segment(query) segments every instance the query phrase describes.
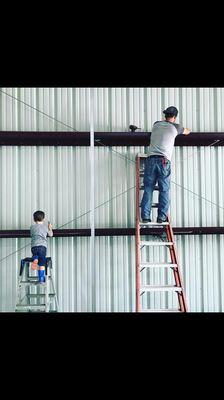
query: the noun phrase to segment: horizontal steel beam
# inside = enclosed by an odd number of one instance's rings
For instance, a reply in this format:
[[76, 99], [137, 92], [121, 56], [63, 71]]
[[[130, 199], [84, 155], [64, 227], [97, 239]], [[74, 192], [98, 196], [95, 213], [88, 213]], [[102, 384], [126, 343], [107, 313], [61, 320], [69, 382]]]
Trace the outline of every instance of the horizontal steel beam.
[[[38, 131], [34, 132], [18, 131], [0, 131], [0, 145], [11, 146], [90, 146], [90, 136], [89, 132], [48, 132]], [[147, 146], [149, 143], [151, 132], [140, 132], [136, 133], [128, 132], [95, 132], [95, 146]], [[175, 142], [175, 146], [208, 146], [217, 141], [214, 146], [224, 146], [224, 132], [193, 132], [189, 135], [177, 135]]]
[[[194, 235], [217, 234], [224, 234], [224, 227], [174, 227], [173, 231], [175, 235]], [[135, 236], [135, 228], [96, 228], [95, 231], [95, 236]], [[54, 237], [86, 237], [91, 236], [91, 229], [56, 229], [52, 231], [54, 232]], [[30, 230], [0, 230], [0, 238], [23, 238], [30, 237]], [[163, 232], [165, 228], [141, 228], [140, 231], [141, 235], [146, 235], [153, 234], [151, 235], [159, 234]]]

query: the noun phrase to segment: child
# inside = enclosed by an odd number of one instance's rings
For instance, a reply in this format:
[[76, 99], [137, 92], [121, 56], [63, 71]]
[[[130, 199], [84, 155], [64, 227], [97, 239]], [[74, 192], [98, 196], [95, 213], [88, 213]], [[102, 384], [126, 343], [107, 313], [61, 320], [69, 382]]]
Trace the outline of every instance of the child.
[[51, 237], [53, 236], [52, 225], [49, 221], [48, 224], [48, 228], [44, 222], [45, 215], [43, 211], [36, 211], [33, 215], [34, 220], [35, 224], [31, 225], [30, 229], [31, 239], [31, 251], [33, 256], [32, 269], [37, 269], [38, 271], [39, 282], [44, 284], [45, 280], [46, 255], [47, 251], [47, 236]]

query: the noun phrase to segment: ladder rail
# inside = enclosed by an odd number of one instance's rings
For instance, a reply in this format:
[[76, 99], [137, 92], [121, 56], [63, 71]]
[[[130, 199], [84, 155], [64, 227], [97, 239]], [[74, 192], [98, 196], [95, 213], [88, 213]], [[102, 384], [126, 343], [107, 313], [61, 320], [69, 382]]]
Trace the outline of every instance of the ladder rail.
[[140, 166], [140, 156], [139, 158], [137, 154], [136, 159], [136, 227], [135, 231], [136, 251], [136, 312], [139, 312], [141, 308], [140, 291], [140, 239], [140, 224], [139, 226], [140, 218], [139, 198], [140, 190], [139, 188], [140, 184], [140, 178], [139, 174]]
[[[27, 296], [30, 294], [31, 294], [31, 287], [29, 286], [25, 286], [25, 295], [28, 300], [29, 306], [31, 305], [31, 298]], [[24, 268], [26, 280], [29, 280], [29, 271], [27, 266], [26, 268], [26, 264], [27, 264], [25, 261]]]
[[53, 277], [51, 275], [51, 281], [52, 285], [53, 293], [55, 293], [55, 302], [57, 311], [59, 311], [59, 305], [57, 295], [55, 288]]
[[48, 277], [49, 272], [49, 268], [46, 268], [45, 279], [45, 283], [44, 287], [45, 293], [45, 311], [48, 312], [49, 312], [49, 295], [48, 297], [49, 291], [49, 275]]
[[15, 307], [16, 310], [16, 305], [20, 303], [21, 299], [21, 282], [20, 284], [22, 277], [21, 270], [21, 266], [20, 264], [20, 269], [18, 278], [17, 279], [17, 293]]
[[175, 244], [173, 230], [170, 223], [170, 217], [168, 216], [167, 220], [168, 218], [169, 225], [166, 226], [166, 228], [168, 240], [172, 240], [173, 244], [173, 245], [170, 249], [170, 254], [172, 262], [176, 264], [176, 266], [173, 270], [175, 282], [177, 286], [181, 286], [183, 290], [182, 291], [181, 293], [178, 293], [178, 299], [181, 311], [187, 312], [188, 311], [183, 281], [181, 277], [179, 265], [179, 261], [178, 260], [176, 246]]

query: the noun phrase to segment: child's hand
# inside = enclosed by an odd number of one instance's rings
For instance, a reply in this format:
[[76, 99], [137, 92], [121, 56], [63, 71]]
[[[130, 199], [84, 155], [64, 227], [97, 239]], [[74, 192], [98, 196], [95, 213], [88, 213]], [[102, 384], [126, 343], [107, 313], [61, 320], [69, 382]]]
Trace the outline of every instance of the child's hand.
[[52, 226], [53, 227], [51, 223], [48, 221], [48, 229], [51, 230], [52, 230]]

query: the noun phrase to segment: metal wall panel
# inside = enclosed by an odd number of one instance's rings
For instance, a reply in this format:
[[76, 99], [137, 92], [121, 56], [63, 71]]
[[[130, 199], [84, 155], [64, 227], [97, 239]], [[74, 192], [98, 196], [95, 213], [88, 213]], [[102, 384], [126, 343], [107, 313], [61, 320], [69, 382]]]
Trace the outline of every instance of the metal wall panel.
[[[37, 209], [43, 209], [56, 228], [89, 228], [90, 190], [89, 147], [14, 147], [0, 146], [0, 153], [0, 229], [28, 229], [32, 221], [32, 213]], [[91, 272], [89, 260], [90, 238], [49, 238], [49, 255], [53, 257], [59, 301], [62, 311], [135, 311], [135, 254], [134, 237], [96, 237], [95, 242], [95, 270]], [[171, 104], [179, 108], [179, 121], [194, 131], [224, 131], [224, 88], [94, 88], [95, 131], [127, 131], [130, 123], [135, 124], [145, 131], [151, 131], [152, 122], [161, 118], [161, 111]], [[223, 226], [224, 179], [222, 164], [224, 147], [175, 147], [173, 159], [171, 194], [171, 215], [173, 226]], [[95, 228], [112, 227], [133, 227], [135, 222], [135, 154], [147, 150], [142, 147], [96, 147], [95, 152]], [[223, 235], [203, 236], [176, 236], [177, 245], [184, 278], [190, 311], [223, 311], [224, 304], [223, 297]], [[79, 131], [89, 131], [90, 88], [5, 88], [3, 90], [36, 108]], [[41, 131], [66, 131], [70, 128], [55, 121], [0, 92], [0, 130]], [[29, 239], [0, 239], [0, 311], [13, 311], [15, 299], [17, 273], [20, 257], [30, 256]], [[143, 301], [157, 305], [173, 304], [174, 298], [154, 295], [154, 297]], [[157, 282], [160, 276], [169, 279], [159, 271], [144, 276]], [[161, 252], [155, 252], [155, 257], [166, 257]]]
[[[93, 311], [102, 312], [135, 312], [135, 237], [97, 237], [95, 241], [95, 270], [91, 271], [89, 267], [89, 252], [90, 238], [55, 238], [49, 239], [48, 253], [54, 259], [54, 274], [59, 302], [60, 310], [66, 312], [89, 312]], [[188, 304], [190, 312], [224, 312], [224, 267], [222, 262], [224, 241], [223, 235], [208, 235], [206, 236], [175, 236], [179, 258], [185, 286]], [[20, 258], [29, 255], [29, 239], [0, 239], [0, 255], [1, 259], [21, 248], [26, 247], [1, 263], [0, 276], [1, 281], [0, 288], [0, 311], [13, 311], [16, 299], [16, 282]], [[176, 302], [175, 296], [170, 294], [167, 299], [160, 294], [156, 294], [150, 299], [152, 307], [174, 307]], [[153, 271], [142, 279], [150, 279], [151, 283], [158, 284], [162, 279], [169, 284], [174, 280], [170, 277], [166, 278], [163, 271]], [[165, 251], [149, 250], [147, 256], [150, 261], [167, 261]]]

